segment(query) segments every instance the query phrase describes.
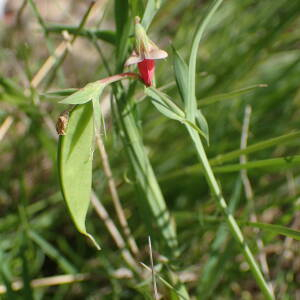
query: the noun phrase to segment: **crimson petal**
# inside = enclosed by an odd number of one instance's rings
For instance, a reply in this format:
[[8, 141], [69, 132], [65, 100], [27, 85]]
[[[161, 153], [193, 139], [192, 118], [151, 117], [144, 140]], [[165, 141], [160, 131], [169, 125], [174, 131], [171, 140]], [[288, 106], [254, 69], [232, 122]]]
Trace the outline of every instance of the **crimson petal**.
[[152, 59], [144, 59], [143, 61], [138, 63], [138, 67], [140, 74], [141, 78], [145, 84], [145, 85], [149, 86], [153, 85], [152, 84], [155, 68], [155, 61]]

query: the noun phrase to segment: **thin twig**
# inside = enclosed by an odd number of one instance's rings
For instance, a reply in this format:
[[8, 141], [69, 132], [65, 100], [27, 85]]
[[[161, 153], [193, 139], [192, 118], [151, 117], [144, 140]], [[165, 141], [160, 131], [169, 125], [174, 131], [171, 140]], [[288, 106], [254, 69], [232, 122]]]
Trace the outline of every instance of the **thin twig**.
[[50, 55], [42, 66], [34, 76], [31, 82], [31, 86], [34, 88], [37, 88], [43, 80], [53, 67], [59, 58], [62, 57], [68, 48], [71, 42], [67, 41], [62, 41], [55, 50], [53, 54], [54, 55]]
[[[50, 55], [43, 65], [36, 74], [33, 78], [30, 85], [34, 88], [38, 87], [42, 81], [54, 66], [59, 67], [64, 60], [66, 56], [67, 52], [75, 41], [78, 35], [75, 33], [70, 41], [65, 41], [61, 42], [52, 55]], [[87, 20], [95, 4], [95, 1], [92, 1], [89, 6], [78, 27], [77, 32], [80, 32]], [[38, 20], [41, 26], [45, 31], [46, 26], [43, 20], [39, 14], [32, 0], [30, 0], [30, 4], [31, 3]]]
[[[166, 280], [161, 276], [158, 274], [157, 273], [157, 278], [168, 288], [174, 292], [181, 300], [186, 300], [191, 299], [184, 295], [180, 292], [178, 292], [177, 288], [172, 285]], [[142, 266], [147, 270], [151, 272], [151, 268], [142, 262], [140, 262], [141, 266]]]
[[154, 296], [155, 300], [157, 300], [159, 299], [159, 295], [158, 294], [156, 280], [154, 267], [153, 258], [152, 248], [151, 239], [149, 235], [148, 237], [149, 253], [150, 258], [151, 270], [152, 276], [152, 280]]
[[13, 118], [12, 116], [8, 116], [4, 121], [0, 127], [0, 142], [3, 139], [13, 122]]
[[[257, 222], [257, 219], [255, 211], [254, 199], [254, 195], [250, 180], [247, 173], [247, 169], [243, 169], [240, 173], [244, 188], [247, 201], [250, 208], [250, 222]], [[270, 281], [270, 273], [267, 261], [266, 254], [264, 250], [264, 244], [261, 238], [259, 236], [257, 239], [257, 244], [259, 251], [259, 260], [261, 264], [263, 273], [269, 280], [268, 284], [270, 291], [274, 294], [273, 284]], [[241, 149], [246, 149], [247, 145], [250, 123], [250, 119], [252, 110], [250, 105], [247, 105], [245, 109], [240, 146]], [[240, 156], [240, 164], [244, 164], [247, 162], [247, 158], [245, 154]], [[254, 227], [254, 232], [258, 235], [259, 233], [259, 229]]]
[[141, 274], [141, 271], [139, 267], [134, 259], [131, 254], [126, 247], [126, 244], [124, 240], [119, 231], [110, 217], [108, 213], [105, 208], [97, 197], [93, 190], [92, 192], [91, 199], [92, 206], [93, 205], [96, 212], [100, 218], [104, 223], [107, 229], [111, 235], [118, 248], [121, 250], [121, 254], [123, 258], [126, 262], [136, 273]]
[[16, 19], [16, 20], [15, 24], [19, 26], [21, 23], [21, 18], [25, 8], [28, 2], [27, 0], [23, 0], [23, 2], [17, 12]]
[[108, 181], [108, 185], [112, 199], [117, 215], [119, 221], [129, 245], [132, 252], [135, 256], [138, 256], [139, 250], [136, 243], [134, 238], [132, 235], [126, 219], [125, 214], [120, 201], [115, 182], [113, 176], [108, 157], [102, 138], [99, 133], [96, 137], [96, 141], [101, 158], [104, 172], [106, 177]]

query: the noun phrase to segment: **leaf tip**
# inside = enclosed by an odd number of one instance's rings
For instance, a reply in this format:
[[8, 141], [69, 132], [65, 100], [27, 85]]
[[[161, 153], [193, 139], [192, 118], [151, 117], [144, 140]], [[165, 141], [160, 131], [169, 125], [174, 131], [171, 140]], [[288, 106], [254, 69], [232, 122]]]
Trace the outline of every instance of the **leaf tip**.
[[86, 232], [82, 233], [87, 237], [89, 238], [89, 239], [96, 248], [97, 250], [101, 250], [101, 248], [92, 235]]

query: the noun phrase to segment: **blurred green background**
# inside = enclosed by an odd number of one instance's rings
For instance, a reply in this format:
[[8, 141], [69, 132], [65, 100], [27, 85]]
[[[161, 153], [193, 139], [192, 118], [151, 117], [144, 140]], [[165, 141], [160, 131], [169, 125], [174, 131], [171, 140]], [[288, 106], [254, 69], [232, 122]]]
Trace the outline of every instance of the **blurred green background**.
[[[46, 92], [69, 88], [79, 88], [90, 82], [107, 76], [103, 55], [111, 70], [115, 70], [115, 49], [110, 43], [94, 36], [78, 37], [61, 65], [48, 73], [36, 89], [32, 83], [43, 64], [69, 35], [61, 30], [54, 31], [52, 25], [77, 26], [87, 8], [87, 1], [36, 1], [36, 12], [31, 2], [10, 0], [0, 24], [0, 279], [0, 297], [8, 299], [144, 299], [143, 285], [151, 285], [149, 281], [140, 282], [127, 268], [120, 253], [102, 221], [92, 208], [88, 214], [87, 227], [103, 248], [99, 253], [77, 232], [68, 215], [59, 189], [56, 165], [57, 136], [54, 125], [63, 107], [57, 103], [60, 98], [45, 96]], [[300, 1], [277, 0], [252, 1], [227, 0], [223, 3], [208, 27], [198, 53], [197, 70], [197, 97], [199, 105], [206, 98], [260, 84], [268, 86], [254, 88], [248, 93], [222, 96], [222, 101], [203, 106], [202, 110], [208, 122], [211, 142], [206, 148], [210, 159], [240, 148], [240, 144], [245, 107], [250, 105], [252, 109], [248, 141], [250, 145], [299, 130], [300, 106]], [[136, 94], [136, 110], [146, 148], [176, 226], [181, 252], [178, 262], [180, 266], [179, 274], [195, 299], [263, 299], [238, 248], [225, 227], [221, 227], [222, 217], [211, 196], [205, 180], [197, 166], [197, 158], [189, 139], [180, 125], [160, 115], [143, 96], [143, 86], [139, 85]], [[299, 153], [299, 134], [271, 146], [249, 154], [248, 161], [256, 161], [285, 157], [286, 163], [259, 164], [256, 168], [250, 166], [247, 172], [253, 190], [255, 211], [259, 222], [281, 225], [300, 230], [299, 199], [299, 163], [291, 158]], [[196, 26], [206, 14], [211, 1], [187, 0], [167, 0], [155, 3], [161, 6], [148, 31], [151, 38], [169, 53], [169, 58], [157, 63], [156, 81], [175, 101], [180, 100], [173, 73], [171, 43], [187, 60]], [[300, 251], [299, 242], [266, 230], [259, 231], [243, 226], [243, 231], [254, 253], [265, 253], [269, 267], [269, 276], [278, 299], [300, 299]], [[138, 207], [139, 196], [135, 191], [127, 158], [114, 130], [113, 120], [107, 110], [107, 133], [105, 142], [118, 192], [130, 227], [140, 249], [139, 260], [148, 264], [147, 244], [148, 230], [143, 222], [145, 217]], [[230, 164], [229, 168], [216, 170], [224, 195], [234, 203], [236, 219], [249, 222], [253, 209], [246, 197], [239, 170], [231, 166], [239, 163], [239, 155], [234, 160], [221, 162], [220, 166]], [[93, 188], [117, 226], [118, 224], [99, 155], [95, 148]], [[114, 31], [114, 2], [100, 0], [84, 28]], [[32, 288], [29, 284], [31, 280], [66, 274], [81, 274], [78, 278], [73, 276], [70, 284], [61, 284], [62, 276], [56, 285]], [[160, 253], [160, 245], [152, 231], [155, 254]], [[13, 292], [19, 279], [23, 280], [23, 288]], [[212, 274], [207, 271], [209, 263], [214, 265]], [[263, 241], [263, 249], [257, 246], [257, 239]], [[132, 6], [139, 1], [129, 1]]]

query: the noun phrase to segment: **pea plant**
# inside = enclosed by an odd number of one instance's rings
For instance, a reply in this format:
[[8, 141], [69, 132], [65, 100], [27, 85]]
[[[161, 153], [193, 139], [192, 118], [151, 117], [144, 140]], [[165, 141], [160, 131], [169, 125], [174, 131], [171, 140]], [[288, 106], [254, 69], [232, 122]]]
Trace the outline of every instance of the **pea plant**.
[[[89, 84], [59, 102], [70, 107], [59, 120], [60, 136], [58, 150], [58, 165], [61, 189], [70, 214], [78, 231], [88, 237], [99, 250], [100, 246], [86, 230], [86, 217], [92, 193], [93, 153], [94, 144], [99, 136], [105, 134], [105, 122], [101, 109], [101, 102], [104, 89], [110, 86], [112, 90], [112, 110], [118, 131], [119, 136], [122, 141], [135, 175], [136, 185], [142, 196], [140, 200], [150, 213], [151, 222], [157, 227], [159, 238], [163, 243], [166, 257], [171, 260], [176, 259], [180, 253], [176, 233], [172, 224], [171, 218], [159, 185], [144, 147], [135, 118], [133, 109], [135, 96], [134, 92], [136, 84], [143, 84], [145, 94], [157, 110], [165, 117], [180, 122], [185, 128], [201, 164], [203, 172], [212, 195], [223, 213], [223, 217], [240, 248], [258, 285], [266, 299], [275, 299], [239, 227], [222, 194], [220, 184], [216, 179], [206, 155], [204, 144], [208, 144], [209, 140], [208, 126], [204, 116], [198, 106], [196, 100], [195, 92], [196, 78], [196, 64], [198, 48], [207, 25], [223, 1], [219, 0], [214, 2], [209, 12], [197, 29], [191, 48], [189, 62], [185, 62], [173, 47], [173, 54], [174, 74], [179, 94], [182, 100], [182, 107], [178, 106], [170, 97], [155, 87], [154, 73], [157, 60], [167, 58], [168, 54], [157, 46], [147, 35], [146, 30], [156, 10], [151, 1], [149, 1], [142, 19], [136, 15], [134, 19], [134, 47], [131, 54], [126, 60], [121, 55], [116, 70], [137, 65], [139, 74], [130, 72], [116, 74]], [[129, 37], [132, 20], [128, 19], [123, 26], [119, 26], [119, 33], [121, 37], [117, 46], [120, 53], [127, 53], [130, 49]], [[174, 289], [179, 298], [189, 298], [186, 288], [181, 284], [179, 289]], [[123, 80], [130, 80], [129, 85], [122, 84]], [[174, 272], [172, 276], [174, 282]]]

